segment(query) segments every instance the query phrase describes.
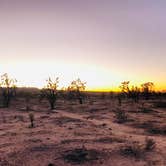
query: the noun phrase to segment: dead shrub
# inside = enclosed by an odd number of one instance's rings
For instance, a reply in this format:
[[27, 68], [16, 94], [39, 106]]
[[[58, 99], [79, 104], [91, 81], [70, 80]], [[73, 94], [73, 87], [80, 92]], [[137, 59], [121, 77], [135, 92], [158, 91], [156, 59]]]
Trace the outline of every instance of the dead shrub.
[[127, 145], [126, 145], [120, 149], [121, 154], [124, 155], [131, 156], [132, 157], [139, 158], [143, 155], [144, 151], [144, 150], [143, 146], [138, 143], [140, 142], [135, 142], [131, 143]]
[[119, 123], [123, 123], [127, 121], [127, 116], [124, 110], [118, 109], [115, 111], [115, 117], [117, 122]]
[[154, 140], [149, 138], [146, 138], [145, 141], [145, 150], [148, 151], [153, 150], [155, 148], [156, 144]]
[[32, 128], [34, 127], [34, 114], [32, 113], [29, 114], [30, 123], [31, 123], [29, 127]]
[[88, 150], [84, 147], [82, 148], [77, 148], [70, 151], [63, 155], [64, 160], [70, 163], [75, 164], [80, 164], [90, 161], [96, 160], [98, 159], [98, 155], [99, 155], [97, 151], [95, 150]]

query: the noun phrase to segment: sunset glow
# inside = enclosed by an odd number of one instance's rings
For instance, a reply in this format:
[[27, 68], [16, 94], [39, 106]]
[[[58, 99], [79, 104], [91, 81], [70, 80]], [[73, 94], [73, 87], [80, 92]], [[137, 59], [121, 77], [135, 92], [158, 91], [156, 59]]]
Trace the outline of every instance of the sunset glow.
[[0, 19], [1, 23], [0, 30], [0, 74], [7, 73], [18, 80], [18, 86], [35, 87], [43, 87], [46, 80], [49, 76], [53, 78], [59, 77], [60, 81], [59, 87], [65, 87], [69, 85], [72, 80], [79, 78], [87, 83], [87, 90], [94, 90], [105, 91], [118, 90], [118, 87], [122, 81], [127, 80], [131, 81], [131, 84], [137, 85], [149, 81], [154, 82], [156, 90], [166, 90], [166, 31], [165, 33], [166, 25], [165, 21], [166, 9], [166, 2], [161, 0], [139, 1], [128, 0], [126, 3], [124, 0], [94, 0], [96, 1], [88, 0], [46, 0], [48, 1], [40, 0], [8, 0], [10, 1], [0, 0]]

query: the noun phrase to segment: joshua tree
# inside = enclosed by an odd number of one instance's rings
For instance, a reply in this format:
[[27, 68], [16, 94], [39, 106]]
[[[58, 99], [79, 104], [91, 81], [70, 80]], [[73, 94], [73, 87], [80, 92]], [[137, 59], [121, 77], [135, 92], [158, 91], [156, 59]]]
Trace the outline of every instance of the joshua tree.
[[6, 72], [5, 75], [4, 73], [1, 77], [0, 84], [0, 89], [2, 94], [3, 106], [5, 107], [9, 107], [10, 102], [12, 97], [14, 97], [16, 93], [16, 84], [17, 80], [15, 79], [11, 79]]
[[151, 92], [152, 92], [154, 85], [154, 83], [152, 82], [147, 82], [141, 85], [143, 94], [146, 100], [148, 100]]
[[57, 95], [58, 93], [57, 89], [59, 81], [59, 80], [58, 76], [55, 80], [56, 81], [52, 81], [52, 80], [49, 76], [49, 79], [45, 81], [47, 81], [47, 82], [46, 86], [42, 89], [41, 94], [42, 97], [46, 98], [49, 102], [51, 109], [54, 109], [55, 108], [55, 104], [57, 99]]
[[86, 87], [86, 85], [85, 87], [86, 82], [82, 82], [79, 78], [76, 80], [72, 81], [69, 87], [68, 86], [68, 91], [70, 95], [71, 96], [78, 99], [80, 104], [83, 104], [83, 95], [82, 91], [84, 91]]

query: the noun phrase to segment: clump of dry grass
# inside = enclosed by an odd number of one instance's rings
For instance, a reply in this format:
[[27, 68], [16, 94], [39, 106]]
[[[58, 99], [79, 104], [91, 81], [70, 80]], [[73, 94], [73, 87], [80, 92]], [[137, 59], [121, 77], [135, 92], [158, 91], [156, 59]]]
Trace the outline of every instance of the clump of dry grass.
[[148, 129], [147, 127], [147, 131], [152, 134], [155, 134], [166, 135], [166, 127], [165, 126], [161, 127], [163, 126], [157, 126], [151, 125], [151, 127], [150, 125]]
[[154, 150], [154, 149], [156, 145], [155, 141], [154, 140], [150, 138], [146, 138], [145, 141], [145, 143], [141, 144], [137, 141], [129, 143], [121, 148], [120, 151], [122, 155], [131, 156], [131, 157], [140, 158], [144, 156], [147, 151], [151, 151]]
[[154, 140], [149, 138], [146, 138], [145, 141], [145, 150], [148, 151], [153, 150], [155, 148], [156, 144]]
[[118, 108], [115, 112], [115, 114], [116, 122], [121, 123], [123, 123], [127, 121], [127, 116], [124, 110]]
[[130, 143], [124, 146], [120, 149], [120, 152], [122, 155], [129, 156], [137, 158], [140, 158], [142, 155], [144, 151], [143, 145], [139, 144], [139, 142], [132, 142], [134, 143]]
[[34, 114], [33, 113], [29, 113], [30, 125], [29, 127], [32, 128], [34, 127]]
[[89, 161], [97, 160], [99, 155], [99, 153], [95, 150], [88, 150], [87, 148], [83, 147], [81, 148], [77, 148], [67, 152], [63, 155], [64, 160], [67, 162], [74, 164], [82, 164]]

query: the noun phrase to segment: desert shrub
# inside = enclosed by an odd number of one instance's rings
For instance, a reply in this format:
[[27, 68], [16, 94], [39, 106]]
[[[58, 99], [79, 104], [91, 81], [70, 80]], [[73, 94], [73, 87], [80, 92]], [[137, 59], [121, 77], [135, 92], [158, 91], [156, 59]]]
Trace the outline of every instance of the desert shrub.
[[14, 97], [16, 94], [16, 84], [14, 84], [18, 81], [15, 79], [13, 79], [9, 77], [7, 73], [3, 74], [1, 77], [0, 84], [1, 96], [2, 94], [3, 107], [9, 107], [12, 97]]
[[153, 150], [155, 147], [155, 141], [153, 139], [147, 138], [145, 140], [145, 150], [148, 151]]
[[132, 156], [130, 157], [140, 158], [144, 153], [144, 149], [142, 145], [140, 144], [138, 143], [140, 142], [134, 142], [132, 143], [131, 143], [122, 147], [120, 150], [121, 154], [123, 155]]
[[131, 98], [136, 104], [139, 100], [140, 94], [140, 89], [136, 86], [131, 86], [133, 87], [129, 90], [128, 94], [129, 92], [129, 98]]
[[157, 126], [152, 125], [148, 127], [147, 130], [149, 133], [153, 134], [166, 135], [166, 127], [165, 126], [161, 127], [157, 127]]
[[84, 100], [85, 96], [83, 93], [84, 89], [85, 91], [86, 85], [85, 87], [86, 82], [83, 82], [79, 79], [72, 81], [71, 83], [67, 89], [68, 95], [70, 100], [71, 99], [77, 99], [81, 105], [82, 103], [83, 105], [83, 98]]
[[50, 77], [47, 81], [46, 79], [47, 83], [46, 85], [41, 91], [41, 98], [46, 98], [48, 101], [50, 105], [50, 108], [53, 109], [55, 108], [55, 104], [57, 99], [58, 93], [57, 87], [58, 87], [59, 80], [58, 76], [55, 81], [52, 81], [52, 80]]
[[154, 85], [154, 83], [152, 82], [147, 82], [141, 85], [142, 89], [142, 93], [145, 99], [148, 100], [150, 97], [151, 96]]
[[33, 128], [34, 126], [34, 114], [33, 113], [29, 113], [30, 124], [30, 128]]
[[137, 158], [143, 157], [146, 152], [154, 149], [155, 147], [155, 141], [153, 139], [147, 138], [145, 140], [145, 144], [141, 144], [137, 141], [129, 143], [121, 148], [120, 151], [122, 155], [125, 155]]
[[129, 91], [129, 85], [130, 81], [124, 81], [124, 83], [123, 81], [119, 87], [120, 88], [122, 93], [127, 97], [128, 97]]
[[115, 117], [118, 123], [123, 123], [127, 121], [127, 116], [124, 110], [120, 109], [117, 109], [115, 112]]
[[99, 153], [97, 151], [93, 150], [89, 150], [84, 147], [82, 148], [77, 148], [70, 151], [63, 155], [64, 160], [70, 163], [75, 164], [82, 164], [89, 161], [97, 160], [98, 158]]

